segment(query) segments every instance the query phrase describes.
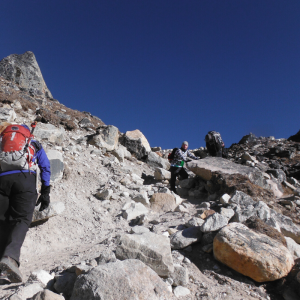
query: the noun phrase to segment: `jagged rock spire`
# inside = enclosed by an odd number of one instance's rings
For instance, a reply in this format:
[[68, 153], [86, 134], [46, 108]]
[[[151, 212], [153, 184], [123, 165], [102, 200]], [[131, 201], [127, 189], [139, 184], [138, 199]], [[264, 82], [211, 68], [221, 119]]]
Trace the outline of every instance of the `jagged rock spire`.
[[32, 94], [38, 96], [44, 96], [48, 98], [53, 98], [51, 92], [47, 87], [42, 75], [41, 71], [35, 57], [34, 52], [28, 51], [23, 54], [13, 54], [8, 56], [0, 61], [0, 74], [3, 78], [19, 85], [19, 87], [23, 88], [28, 91]]

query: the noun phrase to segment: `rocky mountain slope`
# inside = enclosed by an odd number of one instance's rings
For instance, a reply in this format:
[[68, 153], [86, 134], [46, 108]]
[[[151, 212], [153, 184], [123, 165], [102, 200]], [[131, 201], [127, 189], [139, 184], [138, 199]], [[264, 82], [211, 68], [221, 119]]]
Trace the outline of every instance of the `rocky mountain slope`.
[[258, 138], [251, 134], [242, 138], [240, 142], [229, 147], [229, 159], [208, 157], [204, 148], [192, 150], [201, 159], [187, 163], [189, 179], [178, 181], [178, 196], [168, 190], [169, 164], [165, 156], [171, 151], [151, 148], [144, 134], [137, 130], [121, 133], [114, 125], [105, 125], [99, 118], [88, 113], [72, 110], [55, 100], [46, 85], [33, 53], [27, 52], [22, 55], [12, 55], [0, 61], [0, 120], [5, 127], [5, 122], [30, 123], [34, 120], [39, 121], [35, 134], [42, 143], [50, 159], [52, 172], [51, 207], [42, 213], [36, 211], [22, 249], [20, 269], [24, 276], [24, 284], [8, 284], [4, 282], [0, 287], [0, 299], [184, 299], [300, 299], [300, 230], [299, 221], [300, 203], [299, 176], [300, 154], [299, 133], [288, 139]]

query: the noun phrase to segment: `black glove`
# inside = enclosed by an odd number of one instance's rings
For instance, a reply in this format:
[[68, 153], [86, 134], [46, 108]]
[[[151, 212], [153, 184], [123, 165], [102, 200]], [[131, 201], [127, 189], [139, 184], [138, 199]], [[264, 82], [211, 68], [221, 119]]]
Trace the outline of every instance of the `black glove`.
[[40, 195], [36, 204], [37, 207], [41, 202], [41, 205], [39, 211], [42, 211], [48, 207], [50, 203], [50, 186], [46, 186], [42, 185], [41, 191], [41, 195]]

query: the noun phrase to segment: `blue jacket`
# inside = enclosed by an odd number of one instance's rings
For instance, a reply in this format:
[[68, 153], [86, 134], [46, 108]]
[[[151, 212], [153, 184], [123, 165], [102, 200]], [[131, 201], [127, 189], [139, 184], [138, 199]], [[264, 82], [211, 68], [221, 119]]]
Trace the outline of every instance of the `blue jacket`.
[[[35, 153], [32, 159], [33, 162], [36, 162], [40, 170], [40, 174], [42, 183], [45, 187], [50, 185], [50, 178], [51, 174], [50, 163], [46, 153], [43, 148], [41, 144], [37, 141], [32, 139], [31, 143], [34, 147], [35, 149]], [[15, 173], [25, 172], [29, 172], [29, 170], [12, 170], [14, 171], [9, 171], [1, 172], [0, 175], [1, 176], [7, 175]]]

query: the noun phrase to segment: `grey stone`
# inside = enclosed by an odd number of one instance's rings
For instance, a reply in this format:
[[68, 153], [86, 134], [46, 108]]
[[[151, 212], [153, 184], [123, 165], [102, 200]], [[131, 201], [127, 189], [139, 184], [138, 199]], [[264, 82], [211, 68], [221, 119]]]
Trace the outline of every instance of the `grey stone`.
[[97, 258], [96, 259], [97, 264], [100, 265], [106, 264], [112, 262], [116, 262], [117, 260], [114, 252], [102, 252], [104, 253], [100, 253], [102, 254]]
[[185, 297], [183, 296], [188, 296], [190, 294], [190, 290], [187, 288], [181, 286], [177, 286], [173, 291], [174, 295], [178, 298]]
[[128, 205], [127, 205], [123, 212], [122, 216], [127, 220], [131, 220], [143, 215], [147, 215], [149, 211], [142, 203], [138, 203], [132, 202]]
[[55, 276], [55, 281], [54, 286], [55, 290], [59, 293], [63, 293], [64, 297], [70, 298], [69, 297], [71, 296], [75, 282], [77, 278], [77, 275], [74, 273], [68, 272], [64, 272], [60, 274]]
[[131, 153], [122, 145], [118, 145], [118, 148], [113, 150], [112, 153], [120, 162], [124, 162], [124, 159], [127, 158], [131, 157]]
[[182, 266], [179, 264], [174, 264], [174, 271], [170, 276], [170, 277], [173, 281], [173, 286], [184, 286], [188, 284], [188, 272], [187, 268]]
[[15, 109], [2, 107], [0, 109], [0, 121], [3, 122], [13, 122], [16, 118], [16, 114], [14, 110]]
[[255, 203], [255, 201], [248, 195], [243, 192], [239, 191], [235, 191], [231, 198], [230, 197], [229, 204], [234, 205], [235, 205], [239, 206], [243, 208], [248, 206], [250, 205], [254, 205]]
[[66, 299], [64, 297], [53, 292], [47, 289], [45, 289], [37, 294], [31, 299], [34, 300], [62, 300]]
[[62, 153], [56, 150], [47, 150], [46, 154], [50, 162], [51, 175], [50, 180], [54, 182], [61, 180], [63, 176], [64, 168], [64, 163]]
[[203, 202], [198, 206], [201, 208], [209, 209], [210, 207], [210, 203], [208, 202]]
[[32, 52], [28, 51], [23, 54], [19, 55], [15, 54], [10, 55], [0, 61], [0, 76], [7, 80], [17, 84], [22, 88], [25, 89], [36, 96], [44, 95], [44, 96], [49, 98], [53, 98], [51, 93], [47, 87], [42, 75], [41, 71], [37, 62], [35, 56]]
[[233, 222], [239, 222], [241, 223], [245, 221], [251, 217], [251, 216], [255, 215], [254, 207], [253, 205], [249, 205], [241, 208], [242, 207], [237, 207], [234, 209], [235, 213], [231, 220]]
[[133, 200], [133, 201], [142, 203], [143, 204], [146, 206], [150, 206], [150, 202], [148, 198], [148, 195], [146, 191], [142, 191], [131, 199]]
[[173, 249], [182, 249], [187, 247], [192, 244], [201, 240], [202, 234], [199, 227], [191, 227], [180, 231], [178, 231], [170, 236], [170, 241], [172, 250]]
[[108, 151], [111, 151], [117, 148], [119, 135], [118, 134], [118, 128], [114, 126], [110, 125], [103, 125], [99, 127], [98, 127], [96, 133], [89, 136], [88, 135], [87, 143], [95, 146], [99, 148], [104, 148]]
[[34, 133], [34, 137], [41, 142], [43, 141], [47, 142], [50, 142], [57, 145], [62, 145], [64, 140], [65, 134], [65, 130], [62, 128], [58, 128], [54, 125], [50, 124], [39, 123], [36, 127]]
[[167, 276], [173, 272], [174, 270], [173, 262], [171, 253], [170, 242], [168, 237], [162, 235], [158, 235], [151, 232], [140, 234], [125, 234], [121, 235], [120, 239], [120, 243], [117, 247], [116, 252], [116, 257], [121, 260], [130, 259], [138, 259], [153, 269], [158, 275], [163, 276]]
[[295, 242], [292, 238], [286, 237], [285, 238], [287, 243], [287, 247], [290, 252], [294, 257], [299, 258], [300, 258], [300, 245]]
[[100, 191], [95, 194], [96, 198], [100, 200], [109, 200], [111, 197], [113, 193], [114, 192], [110, 189], [105, 189], [101, 191]]
[[60, 111], [56, 111], [54, 112], [60, 119], [65, 120], [71, 120], [71, 116], [63, 113]]
[[195, 185], [195, 179], [193, 178], [186, 178], [188, 179], [180, 180], [179, 183], [180, 187], [183, 188], [190, 189], [194, 187]]
[[219, 213], [214, 213], [206, 218], [204, 223], [200, 228], [202, 232], [207, 232], [216, 231], [224, 227], [228, 224], [228, 219], [222, 215], [218, 214]]
[[78, 124], [81, 128], [90, 128], [95, 126], [91, 123], [91, 122], [89, 118], [85, 117], [79, 121]]
[[198, 160], [194, 160], [187, 163], [187, 168], [206, 181], [211, 180], [213, 172], [219, 172], [223, 174], [240, 174], [248, 177], [251, 182], [264, 188], [266, 187], [266, 182], [262, 172], [251, 167], [243, 166], [239, 164], [234, 163], [229, 160], [218, 157], [208, 157]]
[[51, 217], [62, 214], [62, 213], [65, 209], [65, 206], [63, 202], [50, 202], [50, 203], [49, 207], [42, 211], [39, 211], [39, 206], [35, 207], [34, 214], [33, 212], [32, 224], [35, 224], [40, 221], [44, 221], [50, 218]]
[[168, 171], [162, 168], [155, 168], [154, 177], [157, 180], [170, 180], [171, 178], [171, 173]]
[[268, 174], [272, 174], [274, 177], [278, 179], [281, 184], [282, 182], [287, 180], [286, 174], [285, 174], [283, 170], [279, 169], [270, 169], [266, 171]]
[[154, 152], [150, 152], [147, 157], [146, 161], [148, 165], [156, 168], [156, 167], [165, 169], [169, 169], [170, 168], [170, 164], [167, 159], [165, 159], [161, 157], [157, 154]]
[[188, 221], [185, 225], [186, 227], [190, 227], [201, 226], [205, 221], [202, 219], [200, 218], [194, 217]]
[[168, 290], [167, 284], [150, 268], [139, 260], [128, 259], [130, 260], [127, 260], [108, 264], [96, 267], [87, 274], [80, 276], [76, 281], [71, 299], [69, 300], [84, 300], [82, 299], [97, 300], [101, 299], [110, 300], [121, 300], [125, 299], [136, 300], [162, 300], [173, 299], [172, 295]]
[[150, 145], [144, 135], [137, 129], [138, 130], [131, 131], [127, 131], [120, 139], [120, 143], [127, 148], [128, 151], [135, 155], [137, 159], [140, 159], [148, 155], [151, 151]]
[[17, 300], [30, 299], [35, 295], [40, 292], [44, 290], [43, 289], [39, 283], [34, 283], [24, 286], [20, 286], [20, 287], [15, 294], [12, 295], [9, 299], [13, 300]]
[[220, 214], [226, 218], [227, 218], [228, 221], [233, 217], [235, 213], [233, 209], [229, 209], [225, 208], [222, 207], [220, 211]]
[[149, 232], [151, 231], [147, 228], [142, 226], [135, 226], [131, 228], [131, 233], [138, 234], [140, 234]]

